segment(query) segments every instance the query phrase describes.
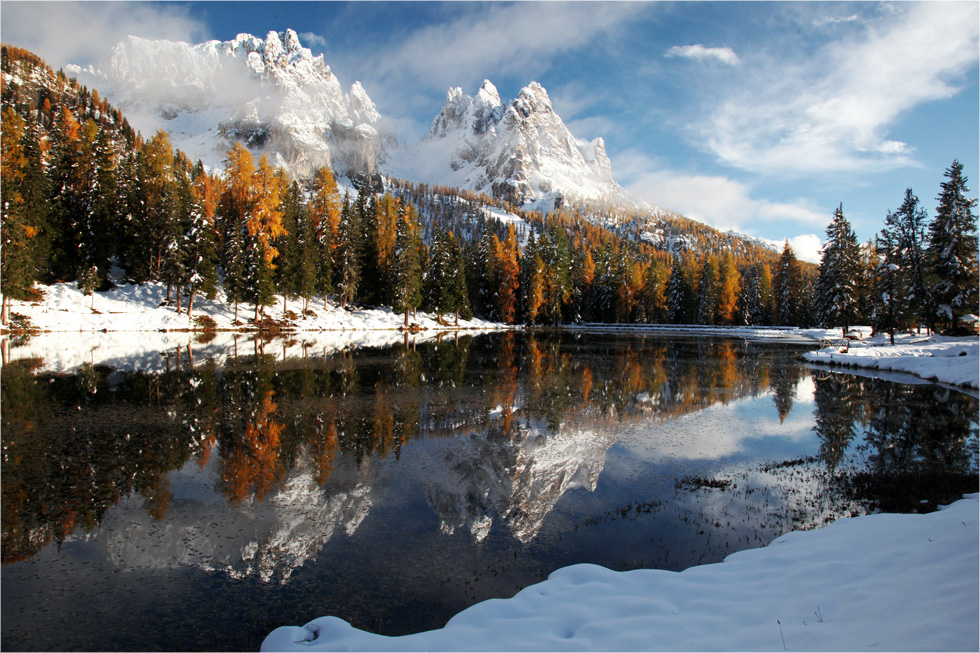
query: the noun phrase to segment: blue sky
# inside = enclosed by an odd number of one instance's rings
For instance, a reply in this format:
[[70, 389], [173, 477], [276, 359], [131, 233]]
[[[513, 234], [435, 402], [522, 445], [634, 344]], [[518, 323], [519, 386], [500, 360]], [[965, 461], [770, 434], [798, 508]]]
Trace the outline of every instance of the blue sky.
[[472, 95], [489, 78], [506, 102], [531, 80], [542, 83], [567, 126], [578, 139], [604, 138], [615, 178], [637, 196], [721, 228], [781, 241], [789, 237], [800, 255], [813, 261], [833, 211], [840, 203], [862, 241], [879, 231], [887, 211], [896, 209], [910, 186], [933, 215], [944, 171], [955, 158], [961, 161], [974, 189], [980, 181], [979, 3], [975, 2], [876, 3], [866, 2], [636, 2], [622, 3], [342, 2], [38, 3], [1, 2], [0, 25], [3, 41], [32, 49], [57, 68], [68, 63], [94, 64], [127, 34], [192, 42], [295, 29], [304, 45], [321, 54], [345, 87], [359, 79], [381, 112], [393, 120], [401, 141], [413, 141], [425, 133], [453, 85]]

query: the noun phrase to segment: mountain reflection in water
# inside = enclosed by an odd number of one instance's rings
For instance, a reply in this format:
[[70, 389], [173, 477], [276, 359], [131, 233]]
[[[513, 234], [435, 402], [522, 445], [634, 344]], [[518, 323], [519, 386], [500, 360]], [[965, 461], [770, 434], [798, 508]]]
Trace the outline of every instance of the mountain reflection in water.
[[[463, 536], [487, 556], [494, 547], [528, 551], [551, 547], [573, 552], [570, 560], [554, 557], [554, 565], [582, 561], [579, 550], [594, 546], [585, 530], [605, 520], [635, 518], [668, 500], [677, 476], [648, 479], [596, 504], [597, 485], [610, 460], [616, 461], [606, 485], [625, 483], [625, 467], [674, 461], [669, 471], [712, 469], [698, 462], [704, 455], [738, 460], [740, 446], [724, 447], [724, 434], [699, 429], [698, 447], [718, 452], [698, 453], [684, 437], [672, 442], [672, 421], [754, 397], [768, 406], [777, 429], [801, 400], [815, 408], [798, 437], [817, 435], [820, 466], [829, 475], [853, 452], [876, 474], [919, 469], [976, 474], [977, 401], [972, 397], [931, 385], [906, 385], [827, 372], [816, 373], [812, 382], [795, 349], [730, 340], [506, 332], [416, 345], [408, 341], [388, 348], [342, 351], [332, 356], [278, 359], [257, 346], [247, 355], [205, 359], [190, 350], [164, 371], [124, 371], [89, 364], [72, 373], [39, 373], [40, 359], [7, 363], [2, 374], [2, 438], [3, 564], [26, 562], [49, 546], [78, 542], [97, 549], [112, 568], [126, 572], [190, 569], [282, 586], [338, 537], [353, 538], [374, 513], [406, 521], [383, 537], [412, 539], [417, 529], [433, 529], [446, 538]], [[775, 530], [817, 524], [855, 506], [844, 501], [834, 511], [824, 507]], [[661, 552], [650, 532], [642, 560], [686, 559], [677, 552]], [[564, 512], [555, 508], [572, 489], [584, 490]], [[649, 446], [662, 449], [639, 462], [632, 459]], [[539, 542], [547, 519], [557, 524]], [[429, 516], [417, 509], [423, 499]]]

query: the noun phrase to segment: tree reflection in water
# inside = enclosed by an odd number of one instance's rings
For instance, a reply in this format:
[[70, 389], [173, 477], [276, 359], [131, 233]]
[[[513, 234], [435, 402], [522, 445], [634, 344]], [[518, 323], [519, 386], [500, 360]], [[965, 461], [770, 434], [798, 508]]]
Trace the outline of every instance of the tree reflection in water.
[[[253, 649], [274, 626], [332, 613], [363, 627], [392, 636], [444, 625], [450, 616], [482, 599], [509, 596], [561, 566], [588, 561], [623, 570], [640, 566], [673, 569], [720, 560], [731, 551], [764, 544], [789, 529], [813, 527], [852, 509], [831, 493], [835, 483], [882, 508], [882, 479], [934, 504], [933, 488], [965, 480], [976, 486], [976, 398], [935, 386], [899, 384], [837, 373], [812, 372], [799, 362], [796, 349], [728, 340], [515, 332], [417, 343], [408, 336], [395, 347], [327, 352], [327, 348], [241, 337], [222, 350], [202, 343], [171, 349], [157, 372], [128, 372], [91, 364], [69, 374], [44, 372], [40, 359], [8, 363], [2, 372], [2, 523], [4, 648], [120, 650]], [[73, 622], [73, 628], [38, 628], [41, 613]]]
[[[462, 478], [466, 455], [496, 456], [498, 474], [511, 476], [510, 504], [493, 506], [492, 494], [474, 501], [476, 506], [447, 508], [443, 526], [450, 531], [457, 525], [479, 530], [487, 515], [463, 515], [469, 510], [500, 511], [532, 533], [543, 516], [513, 502], [517, 493], [541, 492], [538, 479], [520, 478], [523, 452], [513, 446], [532, 436], [585, 430], [594, 433], [646, 420], [662, 420], [771, 391], [781, 421], [790, 413], [799, 382], [808, 373], [791, 352], [780, 355], [732, 340], [677, 341], [658, 338], [505, 333], [487, 337], [462, 336], [419, 345], [409, 340], [385, 350], [342, 352], [334, 357], [278, 361], [264, 351], [277, 345], [257, 339], [221, 363], [195, 361], [190, 345], [163, 373], [125, 373], [87, 365], [74, 374], [38, 374], [39, 360], [4, 365], [2, 378], [3, 496], [3, 563], [27, 559], [52, 542], [60, 543], [76, 529], [91, 531], [121, 498], [135, 492], [152, 520], [165, 520], [172, 501], [169, 473], [196, 459], [202, 469], [217, 464], [218, 487], [231, 506], [260, 502], [306, 468], [312, 485], [325, 486], [345, 459], [356, 470], [372, 461], [398, 458], [407, 444], [420, 439], [483, 437], [487, 442], [452, 457]], [[832, 472], [854, 447], [867, 454], [867, 472], [881, 477], [895, 473], [976, 474], [977, 400], [967, 395], [932, 385], [907, 385], [822, 371], [815, 376], [815, 419], [821, 457]], [[444, 507], [449, 499], [432, 486], [428, 499]], [[596, 435], [600, 456], [611, 443]], [[565, 488], [570, 478], [553, 480]]]

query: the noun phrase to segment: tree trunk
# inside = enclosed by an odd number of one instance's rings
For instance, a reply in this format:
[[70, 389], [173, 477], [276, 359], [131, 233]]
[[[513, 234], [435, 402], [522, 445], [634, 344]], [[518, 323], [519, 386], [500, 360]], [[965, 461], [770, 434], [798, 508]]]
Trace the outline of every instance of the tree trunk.
[[455, 311], [455, 326], [459, 326], [459, 310], [458, 307]]
[[191, 315], [194, 298], [194, 293], [193, 289], [189, 291], [187, 315], [190, 320]]
[[285, 315], [287, 311], [287, 295], [284, 291], [283, 313], [285, 318]]
[[239, 304], [237, 300], [235, 302], [235, 315], [234, 320], [237, 324], [238, 320], [238, 312]]
[[260, 307], [260, 305], [257, 301], [255, 305], [254, 317], [254, 321], [257, 322], [259, 321]]
[[182, 311], [181, 306], [181, 289], [180, 285], [176, 285], [177, 303], [177, 312], [179, 315]]
[[9, 296], [4, 294], [1, 301], [0, 299], [0, 304], [2, 304], [2, 308], [0, 308], [0, 323], [7, 324], [8, 320], [8, 302]]
[[405, 310], [405, 317], [404, 326], [407, 328], [409, 325], [409, 310], [407, 307]]

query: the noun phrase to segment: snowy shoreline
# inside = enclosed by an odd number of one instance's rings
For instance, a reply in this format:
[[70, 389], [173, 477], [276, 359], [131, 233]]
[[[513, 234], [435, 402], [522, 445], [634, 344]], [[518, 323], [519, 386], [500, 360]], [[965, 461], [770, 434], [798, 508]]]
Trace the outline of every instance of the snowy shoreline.
[[[34, 332], [53, 335], [48, 338], [32, 337], [33, 343], [9, 359], [51, 356], [50, 352], [63, 359], [74, 357], [66, 349], [83, 349], [89, 363], [106, 362], [105, 350], [115, 350], [110, 359], [124, 359], [127, 347], [136, 352], [160, 352], [190, 345], [210, 352], [210, 356], [237, 350], [237, 338], [258, 331], [249, 322], [253, 307], [241, 304], [237, 324], [234, 309], [220, 294], [216, 299], [197, 298], [192, 318], [165, 304], [167, 287], [161, 283], [123, 284], [112, 290], [85, 296], [72, 282], [43, 287], [45, 297], [39, 302], [11, 301], [11, 313], [26, 316]], [[908, 374], [937, 383], [980, 389], [980, 337], [958, 337], [898, 335], [894, 346], [882, 335], [840, 344], [840, 329], [678, 325], [567, 324], [559, 328], [573, 332], [737, 337], [749, 340], [802, 345], [832, 341], [838, 344], [802, 354], [805, 361], [822, 365], [845, 366]], [[403, 339], [404, 314], [378, 308], [346, 310], [331, 303], [324, 310], [322, 298], [309, 304], [310, 314], [303, 316], [303, 302], [297, 299], [286, 303], [291, 314], [284, 334], [298, 341], [303, 357], [313, 348], [323, 353], [358, 346], [387, 346]], [[417, 327], [416, 340], [436, 339], [453, 332], [483, 332], [520, 328], [479, 319], [460, 320], [459, 325], [440, 323], [434, 315], [421, 313], [412, 321]], [[195, 319], [204, 315], [214, 321], [215, 338], [202, 343], [197, 337], [203, 330]], [[87, 333], [91, 336], [66, 343], [52, 334]], [[265, 310], [272, 319], [284, 318], [282, 301]], [[70, 363], [52, 365], [62, 372], [72, 367]], [[860, 327], [861, 333], [870, 334], [870, 328]], [[43, 341], [50, 339], [55, 346], [45, 346]], [[104, 352], [99, 356], [91, 355], [97, 350]]]
[[978, 495], [972, 494], [936, 512], [925, 514], [880, 514], [841, 519], [821, 529], [784, 534], [766, 547], [733, 553], [721, 563], [693, 567], [683, 571], [643, 570], [616, 572], [591, 564], [572, 565], [552, 573], [548, 580], [526, 588], [510, 599], [486, 600], [459, 613], [442, 629], [399, 637], [385, 637], [358, 630], [337, 617], [320, 617], [303, 626], [283, 626], [270, 633], [262, 644], [262, 651], [433, 651], [437, 650], [542, 651], [577, 650], [713, 650], [746, 651], [814, 650], [979, 650], [980, 574], [978, 555]]
[[819, 350], [806, 352], [802, 357], [809, 362], [836, 366], [851, 367], [912, 374], [926, 380], [958, 386], [964, 386], [976, 389], [980, 386], [980, 337], [955, 337], [935, 336], [927, 337], [908, 334], [896, 335], [895, 345], [891, 345], [887, 336], [880, 335], [861, 341], [850, 342], [846, 345], [832, 345]]

